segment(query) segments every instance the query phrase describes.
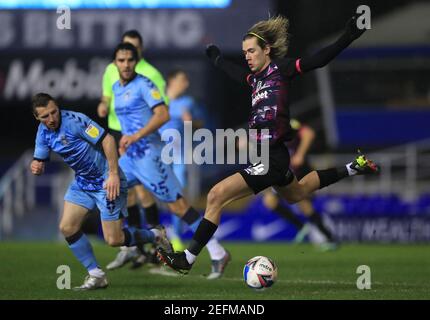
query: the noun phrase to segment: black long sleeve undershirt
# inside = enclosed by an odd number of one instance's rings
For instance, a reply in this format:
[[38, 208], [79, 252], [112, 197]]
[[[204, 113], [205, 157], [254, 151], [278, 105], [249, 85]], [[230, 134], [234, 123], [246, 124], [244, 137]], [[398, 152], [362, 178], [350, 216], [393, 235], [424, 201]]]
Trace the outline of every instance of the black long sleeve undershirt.
[[246, 79], [249, 74], [250, 74], [250, 70], [246, 68], [232, 62], [228, 60], [226, 60], [221, 56], [220, 56], [216, 59], [215, 64], [215, 66], [224, 72], [231, 78], [236, 81], [242, 84], [247, 84]]
[[297, 69], [296, 64], [296, 60], [289, 58], [275, 59], [274, 63], [275, 62], [279, 68], [282, 74], [287, 77], [292, 77], [298, 74], [310, 71], [315, 69], [320, 68], [326, 65], [335, 58], [335, 57], [352, 43], [352, 40], [344, 33], [337, 41], [330, 45], [320, 50], [316, 53], [312, 55], [300, 58], [300, 73]]
[[303, 57], [300, 61], [300, 64], [302, 72], [306, 72], [318, 68], [320, 68], [326, 65], [331, 61], [346, 48], [351, 44], [353, 40], [349, 39], [347, 35], [343, 34], [337, 41], [330, 45], [322, 49], [313, 55], [307, 57]]

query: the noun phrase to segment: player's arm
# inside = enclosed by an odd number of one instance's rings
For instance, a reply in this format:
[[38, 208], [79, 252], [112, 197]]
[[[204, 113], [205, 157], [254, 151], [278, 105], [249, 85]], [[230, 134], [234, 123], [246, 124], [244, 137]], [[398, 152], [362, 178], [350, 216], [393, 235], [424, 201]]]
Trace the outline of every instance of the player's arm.
[[120, 141], [120, 147], [128, 148], [127, 147], [148, 135], [156, 131], [164, 124], [170, 120], [170, 117], [167, 106], [163, 103], [161, 103], [158, 105], [153, 107], [153, 115], [145, 126], [131, 136], [123, 135]]
[[355, 40], [361, 36], [366, 30], [365, 28], [361, 29], [357, 28], [357, 18], [361, 15], [357, 14], [347, 21], [346, 27], [344, 32], [337, 41], [330, 45], [322, 49], [318, 52], [312, 56], [303, 58], [300, 62], [300, 66], [303, 72], [311, 70], [322, 67], [326, 65], [332, 60], [342, 51], [346, 48]]
[[323, 67], [329, 63], [355, 40], [359, 38], [366, 30], [365, 28], [361, 29], [357, 28], [357, 18], [361, 15], [357, 14], [350, 18], [346, 25], [344, 32], [334, 43], [324, 48], [312, 55], [295, 60], [291, 64], [291, 59], [286, 58], [278, 60], [277, 63], [282, 73], [287, 76], [292, 76], [319, 68]]
[[247, 76], [249, 75], [249, 71], [245, 68], [223, 58], [220, 49], [216, 46], [212, 44], [209, 44], [206, 49], [206, 54], [215, 66], [224, 72], [230, 77], [234, 80], [238, 82], [243, 84], [247, 84]]
[[111, 101], [111, 97], [107, 96], [102, 96], [102, 97], [97, 109], [98, 116], [101, 118], [105, 118], [108, 114], [109, 112], [109, 108]]
[[120, 183], [119, 178], [118, 160], [115, 141], [111, 135], [106, 132], [106, 130], [87, 116], [81, 113], [74, 113], [75, 121], [70, 125], [69, 129], [78, 137], [86, 141], [95, 146], [101, 146], [105, 154], [109, 166], [108, 177], [104, 183], [104, 187], [107, 191], [107, 200], [114, 200], [119, 194]]
[[294, 154], [291, 158], [291, 165], [294, 167], [299, 167], [304, 163], [304, 159], [310, 148], [315, 138], [315, 131], [310, 127], [305, 125], [300, 128], [298, 133], [300, 137], [300, 142], [295, 153]]
[[106, 134], [102, 141], [102, 146], [108, 163], [109, 169], [108, 177], [105, 184], [104, 188], [106, 189], [107, 195], [108, 200], [113, 200], [120, 195], [120, 183], [118, 162], [117, 149], [115, 141], [112, 135]]
[[112, 96], [113, 95], [112, 86], [112, 82], [110, 78], [110, 71], [111, 65], [108, 65], [103, 75], [102, 86], [102, 97], [97, 109], [98, 116], [101, 118], [105, 118], [108, 114]]
[[50, 153], [50, 149], [45, 141], [40, 125], [36, 136], [35, 147], [33, 158], [33, 160], [30, 165], [30, 169], [33, 175], [39, 175], [43, 174], [45, 167], [45, 162], [49, 160]]

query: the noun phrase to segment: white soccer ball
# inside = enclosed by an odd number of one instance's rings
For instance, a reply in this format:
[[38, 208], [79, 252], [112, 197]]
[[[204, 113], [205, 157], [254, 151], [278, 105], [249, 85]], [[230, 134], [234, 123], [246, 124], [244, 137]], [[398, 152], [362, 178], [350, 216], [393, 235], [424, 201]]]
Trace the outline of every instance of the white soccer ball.
[[243, 276], [246, 283], [249, 287], [257, 290], [261, 290], [272, 286], [276, 282], [277, 278], [277, 267], [273, 260], [264, 256], [257, 256], [250, 259], [245, 265], [243, 271]]

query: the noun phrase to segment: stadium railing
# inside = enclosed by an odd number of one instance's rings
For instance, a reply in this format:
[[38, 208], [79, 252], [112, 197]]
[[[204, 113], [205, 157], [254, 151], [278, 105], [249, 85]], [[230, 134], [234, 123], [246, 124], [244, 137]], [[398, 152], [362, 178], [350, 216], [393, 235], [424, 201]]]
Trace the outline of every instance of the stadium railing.
[[[423, 193], [428, 193], [428, 187], [430, 183], [430, 138], [419, 141], [381, 150], [367, 155], [371, 159], [381, 165], [381, 172], [379, 176], [360, 176], [353, 179], [345, 179], [336, 184], [322, 190], [318, 193], [329, 194], [391, 194], [395, 193], [405, 199], [411, 200], [415, 200]], [[336, 166], [340, 166], [352, 160], [357, 155], [353, 154], [328, 154], [326, 155], [314, 155], [310, 156], [310, 160], [315, 168], [322, 168]]]
[[[50, 168], [46, 168], [45, 174], [37, 178], [29, 171], [29, 166], [33, 158], [33, 154], [32, 150], [27, 150], [21, 156], [0, 179], [0, 240], [4, 240], [12, 237], [14, 232], [14, 220], [27, 214], [35, 212], [42, 201], [37, 201], [40, 199], [45, 199], [49, 198], [48, 205], [57, 212], [62, 212], [64, 191], [70, 180], [71, 170], [65, 169], [60, 160], [56, 155], [52, 156], [50, 160]], [[56, 164], [53, 167], [52, 163]]]

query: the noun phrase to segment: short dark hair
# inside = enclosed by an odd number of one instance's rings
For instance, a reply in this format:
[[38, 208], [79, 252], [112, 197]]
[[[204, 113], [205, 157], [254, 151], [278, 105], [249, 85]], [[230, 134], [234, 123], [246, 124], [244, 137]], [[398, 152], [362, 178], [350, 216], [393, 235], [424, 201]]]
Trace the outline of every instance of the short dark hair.
[[138, 61], [138, 53], [136, 47], [129, 43], [121, 43], [116, 46], [113, 56], [113, 60], [115, 60], [117, 55], [118, 51], [124, 50], [131, 51], [132, 53], [132, 55], [135, 61]]
[[134, 29], [133, 30], [129, 30], [123, 33], [121, 40], [123, 41], [125, 37], [129, 37], [134, 39], [138, 39], [142, 47], [143, 45], [143, 41], [142, 37], [138, 31]]
[[32, 108], [33, 114], [37, 115], [36, 110], [36, 108], [41, 107], [46, 107], [50, 101], [54, 101], [55, 103], [55, 99], [53, 97], [46, 93], [41, 92], [36, 94], [32, 97]]

